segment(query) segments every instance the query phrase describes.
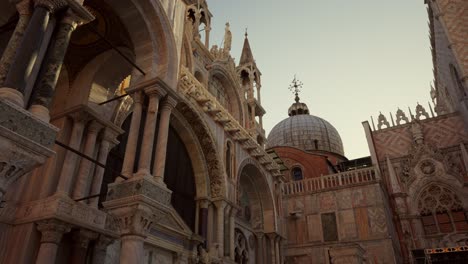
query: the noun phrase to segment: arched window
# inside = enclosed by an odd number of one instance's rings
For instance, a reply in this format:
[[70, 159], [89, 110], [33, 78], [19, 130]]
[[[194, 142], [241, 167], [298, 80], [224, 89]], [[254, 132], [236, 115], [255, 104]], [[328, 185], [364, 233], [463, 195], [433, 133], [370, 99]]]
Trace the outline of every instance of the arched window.
[[303, 175], [302, 170], [300, 167], [294, 167], [292, 170], [292, 178], [294, 181], [298, 181], [303, 179]]
[[232, 108], [230, 99], [228, 94], [227, 93], [223, 84], [217, 77], [213, 77], [209, 82], [209, 90], [211, 94], [217, 98], [218, 102], [222, 105], [231, 113], [232, 113]]
[[456, 231], [468, 231], [468, 221], [466, 214], [463, 210], [462, 202], [460, 200], [453, 192], [446, 188], [441, 186], [431, 185], [422, 192], [418, 202], [418, 209], [420, 213], [422, 222], [426, 235], [432, 235], [442, 233], [450, 233]]

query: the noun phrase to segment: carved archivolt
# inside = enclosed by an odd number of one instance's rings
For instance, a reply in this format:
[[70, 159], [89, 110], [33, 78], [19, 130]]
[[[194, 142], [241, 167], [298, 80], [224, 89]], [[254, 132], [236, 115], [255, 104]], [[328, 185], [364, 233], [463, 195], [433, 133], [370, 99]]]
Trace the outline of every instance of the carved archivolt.
[[209, 175], [210, 183], [211, 197], [219, 197], [225, 195], [225, 171], [221, 160], [215, 145], [215, 142], [213, 137], [209, 131], [209, 129], [205, 123], [199, 115], [186, 104], [180, 103], [177, 107], [177, 109], [186, 119], [192, 128], [196, 135], [202, 149], [207, 165]]

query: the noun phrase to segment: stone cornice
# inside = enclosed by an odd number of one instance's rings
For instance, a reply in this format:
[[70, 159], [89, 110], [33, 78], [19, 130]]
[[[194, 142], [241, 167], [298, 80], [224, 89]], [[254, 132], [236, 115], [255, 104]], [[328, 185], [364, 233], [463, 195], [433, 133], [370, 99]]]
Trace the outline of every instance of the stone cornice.
[[281, 174], [279, 170], [279, 166], [265, 150], [256, 141], [242, 125], [219, 103], [215, 97], [211, 95], [207, 89], [191, 74], [187, 68], [183, 67], [181, 70], [181, 76], [178, 89], [186, 98], [194, 100], [202, 110], [206, 113], [216, 122], [223, 126], [224, 130], [248, 152], [249, 152], [250, 156], [258, 160], [264, 168], [275, 176]]

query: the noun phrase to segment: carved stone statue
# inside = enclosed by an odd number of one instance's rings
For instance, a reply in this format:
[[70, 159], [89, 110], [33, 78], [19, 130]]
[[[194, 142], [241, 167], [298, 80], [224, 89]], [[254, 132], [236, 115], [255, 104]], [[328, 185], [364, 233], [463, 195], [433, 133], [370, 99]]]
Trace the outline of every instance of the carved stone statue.
[[224, 46], [223, 48], [224, 52], [230, 52], [232, 43], [232, 34], [230, 30], [230, 26], [229, 22], [227, 23], [226, 24], [224, 40]]
[[424, 141], [422, 127], [418, 120], [414, 120], [411, 125], [410, 130], [413, 136], [413, 140], [418, 144], [422, 144]]

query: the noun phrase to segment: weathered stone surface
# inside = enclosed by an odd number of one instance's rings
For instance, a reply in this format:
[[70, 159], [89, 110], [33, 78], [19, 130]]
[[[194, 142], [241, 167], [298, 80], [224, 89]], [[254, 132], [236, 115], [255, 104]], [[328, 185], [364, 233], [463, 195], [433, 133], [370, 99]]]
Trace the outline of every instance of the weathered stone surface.
[[0, 112], [2, 113], [0, 116], [0, 126], [28, 139], [47, 148], [51, 148], [54, 144], [55, 139], [58, 129], [51, 125], [36, 118], [29, 112], [15, 105], [8, 101], [0, 99]]
[[171, 191], [161, 185], [158, 184], [151, 179], [141, 178], [133, 178], [130, 180], [120, 183], [116, 183], [109, 185], [109, 188], [107, 196], [107, 202], [139, 195], [144, 196], [164, 205], [169, 207], [171, 196]]

